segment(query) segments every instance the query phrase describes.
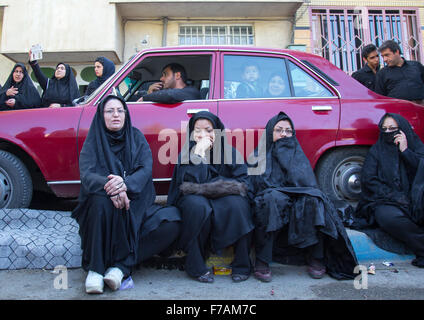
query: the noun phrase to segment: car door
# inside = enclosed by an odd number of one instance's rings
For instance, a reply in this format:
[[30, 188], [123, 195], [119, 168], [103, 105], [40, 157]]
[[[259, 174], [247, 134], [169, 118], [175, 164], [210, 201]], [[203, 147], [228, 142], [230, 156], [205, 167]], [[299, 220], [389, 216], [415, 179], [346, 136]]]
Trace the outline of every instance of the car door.
[[[191, 116], [201, 110], [207, 110], [217, 115], [217, 100], [208, 98], [214, 96], [215, 60], [215, 52], [206, 52], [184, 51], [182, 52], [172, 52], [151, 53], [140, 57], [113, 85], [111, 92], [119, 92], [126, 98], [133, 126], [139, 129], [145, 136], [151, 148], [153, 159], [153, 178], [158, 195], [167, 194], [169, 184], [172, 177], [173, 168], [185, 139], [186, 126]], [[190, 80], [203, 92], [208, 91], [200, 100], [189, 100], [173, 104], [164, 104], [160, 103], [129, 101], [133, 99], [127, 93], [132, 91], [130, 81], [134, 78], [130, 73], [138, 68], [137, 72], [144, 72], [149, 68], [149, 74], [155, 74], [152, 79], [144, 79], [149, 82], [157, 81], [160, 77], [157, 73], [170, 61], [182, 63], [187, 70], [188, 77], [192, 79], [191, 70], [194, 75], [198, 74], [196, 70], [204, 67], [204, 74]], [[92, 107], [87, 107], [82, 116], [80, 128], [80, 140], [79, 144], [81, 148], [96, 108]], [[209, 64], [206, 66], [201, 66], [202, 61]]]
[[[335, 144], [339, 121], [340, 106], [337, 92], [316, 75], [313, 71], [291, 56], [279, 54], [240, 52], [222, 52], [220, 58], [221, 81], [220, 86], [222, 95], [218, 102], [218, 115], [226, 126], [234, 132], [233, 136], [238, 136], [237, 132], [242, 130], [246, 136], [246, 131], [254, 130], [255, 134], [247, 137], [243, 143], [235, 147], [247, 157], [251, 153], [261, 134], [259, 130], [264, 128], [269, 119], [281, 111], [285, 112], [293, 121], [298, 139], [306, 155], [314, 166], [322, 152]], [[256, 75], [252, 76], [252, 72], [256, 67]], [[250, 140], [251, 136], [255, 139], [254, 144]]]

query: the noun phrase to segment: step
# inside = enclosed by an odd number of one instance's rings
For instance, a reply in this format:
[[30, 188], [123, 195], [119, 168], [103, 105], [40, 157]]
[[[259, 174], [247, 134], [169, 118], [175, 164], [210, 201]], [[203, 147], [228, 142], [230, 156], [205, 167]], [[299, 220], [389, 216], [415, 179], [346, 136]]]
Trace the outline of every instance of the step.
[[[80, 238], [78, 232], [79, 228], [77, 222], [71, 218], [71, 212], [65, 211], [49, 211], [26, 209], [0, 209], [0, 270], [25, 269], [53, 269], [60, 265], [70, 268], [79, 268], [81, 264]], [[386, 261], [412, 260], [415, 256], [397, 254], [381, 249], [363, 232], [347, 229], [348, 234], [359, 262]], [[233, 254], [232, 248], [228, 248], [219, 255], [212, 255], [207, 262], [207, 266], [227, 266], [231, 263]]]

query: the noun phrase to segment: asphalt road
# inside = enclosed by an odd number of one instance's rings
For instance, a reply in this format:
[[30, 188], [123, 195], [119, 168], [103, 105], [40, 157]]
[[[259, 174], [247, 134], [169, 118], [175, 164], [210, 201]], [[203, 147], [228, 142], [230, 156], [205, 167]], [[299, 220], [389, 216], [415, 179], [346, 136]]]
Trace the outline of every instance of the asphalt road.
[[395, 262], [394, 267], [387, 267], [378, 261], [375, 275], [368, 274], [362, 279], [356, 279], [356, 289], [354, 280], [337, 281], [327, 275], [321, 280], [312, 279], [306, 274], [305, 267], [276, 264], [272, 264], [273, 280], [269, 283], [262, 283], [251, 276], [247, 281], [240, 283], [233, 283], [230, 276], [215, 276], [215, 282], [211, 284], [203, 284], [189, 278], [182, 270], [166, 270], [150, 268], [140, 268], [133, 273], [134, 288], [113, 292], [106, 287], [104, 294], [92, 295], [85, 294], [84, 285], [86, 274], [81, 268], [76, 269], [62, 270], [55, 274], [52, 270], [28, 270], [0, 271], [0, 283], [13, 285], [2, 286], [0, 290], [0, 299], [71, 300], [113, 300], [117, 299], [146, 300], [246, 300], [361, 300], [424, 300], [424, 269], [414, 267], [408, 262]]

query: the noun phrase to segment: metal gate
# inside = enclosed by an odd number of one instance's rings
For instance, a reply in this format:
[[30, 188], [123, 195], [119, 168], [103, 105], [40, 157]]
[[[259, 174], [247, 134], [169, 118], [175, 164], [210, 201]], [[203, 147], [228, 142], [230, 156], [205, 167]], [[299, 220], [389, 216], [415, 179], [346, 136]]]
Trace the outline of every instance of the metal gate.
[[324, 57], [344, 71], [350, 74], [362, 67], [361, 51], [364, 46], [370, 43], [374, 43], [378, 47], [386, 40], [392, 39], [399, 43], [402, 49], [405, 59], [410, 60], [424, 61], [423, 49], [419, 27], [418, 9], [393, 8], [389, 9], [360, 7], [354, 8], [333, 8], [310, 7], [311, 27], [311, 44], [313, 53]]

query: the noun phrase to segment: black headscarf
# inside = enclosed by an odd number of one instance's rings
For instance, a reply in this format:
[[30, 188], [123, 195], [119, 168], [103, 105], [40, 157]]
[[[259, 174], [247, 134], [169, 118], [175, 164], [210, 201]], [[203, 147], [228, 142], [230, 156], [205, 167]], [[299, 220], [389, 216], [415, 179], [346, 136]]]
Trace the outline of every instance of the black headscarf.
[[[41, 101], [40, 96], [31, 79], [26, 69], [24, 64], [20, 63], [16, 63], [12, 70], [12, 71], [4, 85], [0, 90], [0, 110], [10, 110], [32, 108], [38, 107], [41, 105]], [[17, 84], [13, 79], [13, 73], [18, 66], [23, 70], [24, 75], [22, 80]], [[12, 86], [18, 89], [18, 94], [13, 97], [8, 97], [5, 92]], [[9, 108], [5, 103], [9, 98], [13, 98], [16, 100], [14, 108]]]
[[71, 106], [74, 99], [78, 98], [80, 96], [78, 86], [74, 75], [70, 66], [67, 64], [61, 62], [57, 64], [56, 68], [61, 64], [65, 66], [66, 72], [65, 76], [61, 79], [57, 79], [54, 74], [49, 80], [48, 78], [47, 86], [44, 92], [42, 97], [43, 105], [48, 106], [53, 103], [57, 103], [62, 105]]
[[[247, 168], [240, 153], [228, 143], [225, 133], [225, 127], [219, 118], [210, 112], [205, 111], [201, 111], [192, 116], [188, 124], [188, 128], [187, 132], [186, 141], [178, 158], [178, 162], [174, 169], [173, 178], [168, 195], [168, 204], [175, 205], [181, 194], [179, 187], [185, 180], [184, 175], [192, 175], [192, 173], [186, 170], [182, 165], [187, 164], [199, 164], [201, 159], [194, 155], [194, 147], [197, 143], [193, 140], [194, 126], [197, 120], [202, 119], [209, 120], [212, 124], [215, 131], [215, 140], [213, 146], [205, 156], [208, 167], [208, 177], [206, 177], [207, 182], [213, 182], [219, 179], [234, 179], [247, 185]], [[192, 176], [190, 180], [199, 183], [199, 178], [205, 182], [205, 177], [196, 177]]]
[[[255, 151], [259, 160], [259, 164], [265, 165], [265, 172], [261, 175], [251, 175], [254, 214], [256, 227], [261, 227], [267, 232], [277, 231], [287, 226], [287, 240], [275, 239], [273, 250], [273, 257], [274, 261], [286, 262], [286, 255], [288, 248], [292, 247], [301, 249], [312, 246], [318, 242], [318, 237], [324, 237], [325, 264], [330, 275], [338, 279], [353, 279], [353, 270], [357, 263], [354, 251], [341, 220], [333, 204], [319, 188], [313, 170], [296, 137], [296, 132], [292, 120], [283, 112], [281, 112], [268, 121], [264, 134], [265, 138], [266, 150], [258, 153], [258, 147]], [[273, 141], [273, 133], [275, 125], [282, 120], [288, 121], [291, 125], [293, 132], [292, 136], [283, 138]], [[279, 204], [275, 207], [266, 203], [269, 201]]]
[[102, 56], [100, 56], [94, 61], [101, 63], [103, 66], [103, 72], [101, 76], [90, 82], [85, 93], [85, 95], [89, 95], [93, 92], [99, 87], [111, 76], [115, 73], [115, 67], [114, 63], [110, 60]]
[[[374, 224], [374, 210], [376, 206], [383, 204], [396, 206], [409, 216], [417, 223], [424, 223], [423, 203], [422, 201], [424, 189], [424, 145], [412, 128], [408, 121], [400, 115], [392, 113], [386, 113], [381, 119], [378, 125], [380, 130], [379, 138], [376, 143], [370, 149], [363, 166], [361, 176], [361, 197], [356, 212], [357, 218], [363, 218], [366, 220], [359, 223], [365, 226]], [[393, 137], [400, 131], [392, 132], [383, 132], [381, 128], [386, 117], [391, 117], [397, 122], [399, 130], [404, 132], [408, 143], [408, 147], [402, 154], [398, 146], [394, 144]]]

